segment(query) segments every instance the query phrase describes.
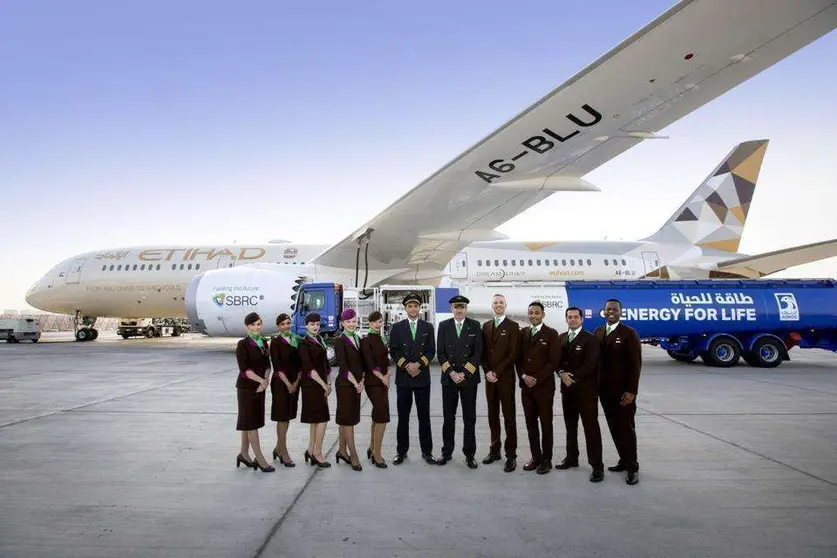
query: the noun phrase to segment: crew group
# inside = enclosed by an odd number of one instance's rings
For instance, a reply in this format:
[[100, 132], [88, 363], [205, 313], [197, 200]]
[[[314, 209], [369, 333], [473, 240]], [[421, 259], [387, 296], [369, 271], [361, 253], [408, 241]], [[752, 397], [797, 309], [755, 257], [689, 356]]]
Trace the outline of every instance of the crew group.
[[[456, 410], [461, 401], [464, 432], [462, 449], [468, 468], [477, 469], [475, 429], [477, 391], [483, 369], [491, 443], [483, 465], [501, 460], [501, 446], [505, 454], [505, 472], [517, 469], [516, 384], [520, 389], [531, 455], [523, 470], [546, 474], [553, 468], [553, 405], [557, 381], [560, 387], [566, 434], [566, 455], [555, 469], [577, 468], [579, 455], [577, 435], [579, 417], [583, 425], [592, 483], [604, 480], [598, 405], [600, 401], [620, 460], [609, 471], [625, 471], [627, 484], [638, 483], [637, 445], [634, 420], [641, 364], [641, 345], [635, 330], [621, 322], [621, 303], [617, 300], [607, 300], [604, 308], [606, 323], [591, 333], [583, 328], [582, 310], [571, 306], [564, 312], [569, 331], [560, 334], [544, 323], [544, 305], [535, 301], [528, 306], [528, 328], [505, 316], [506, 299], [498, 293], [492, 300], [494, 318], [482, 324], [467, 316], [468, 299], [460, 294], [450, 299], [453, 317], [440, 322], [437, 335], [432, 324], [419, 318], [421, 297], [411, 293], [402, 300], [408, 317], [392, 325], [388, 341], [381, 328], [383, 323], [380, 311], [369, 314], [369, 334], [361, 339], [357, 333], [357, 314], [349, 308], [340, 315], [343, 332], [334, 345], [339, 368], [334, 381], [337, 403], [335, 421], [339, 426], [339, 448], [335, 457], [359, 471], [363, 470], [355, 448], [354, 428], [360, 421], [360, 394], [365, 390], [372, 405], [372, 425], [367, 457], [376, 467], [387, 468], [380, 449], [390, 415], [388, 392], [391, 377], [390, 356], [394, 362], [398, 419], [396, 456], [392, 464], [401, 464], [409, 454], [409, 417], [415, 401], [419, 425], [419, 441], [422, 457], [427, 463], [443, 465], [453, 458]], [[277, 423], [277, 441], [272, 457], [288, 468], [295, 466], [285, 445], [289, 420], [296, 418], [300, 391], [302, 402], [300, 421], [311, 425], [305, 460], [314, 466], [329, 467], [322, 452], [325, 425], [331, 418], [327, 400], [333, 388], [324, 340], [319, 336], [320, 316], [314, 312], [305, 317], [306, 336], [300, 337], [291, 332], [291, 318], [285, 313], [276, 318], [279, 334], [270, 341], [261, 337], [262, 319], [254, 312], [245, 317], [248, 335], [238, 342], [236, 354], [240, 371], [236, 384], [238, 399], [237, 430], [241, 431], [241, 448], [236, 464], [274, 472], [260, 450], [258, 431], [265, 424], [265, 394], [269, 386], [272, 394], [271, 419]], [[443, 406], [442, 455], [434, 459], [429, 410], [431, 381], [430, 364], [435, 358], [440, 363]], [[506, 434], [505, 443], [501, 444], [501, 411]], [[252, 447], [256, 459], [248, 457]]]

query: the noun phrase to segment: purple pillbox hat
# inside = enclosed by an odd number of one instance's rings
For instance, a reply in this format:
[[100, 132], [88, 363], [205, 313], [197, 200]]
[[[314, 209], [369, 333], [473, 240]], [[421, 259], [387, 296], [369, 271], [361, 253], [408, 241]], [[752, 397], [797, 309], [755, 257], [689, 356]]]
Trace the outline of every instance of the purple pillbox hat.
[[356, 317], [357, 313], [354, 309], [349, 308], [342, 311], [341, 316], [341, 318], [340, 316], [341, 321], [346, 321]]

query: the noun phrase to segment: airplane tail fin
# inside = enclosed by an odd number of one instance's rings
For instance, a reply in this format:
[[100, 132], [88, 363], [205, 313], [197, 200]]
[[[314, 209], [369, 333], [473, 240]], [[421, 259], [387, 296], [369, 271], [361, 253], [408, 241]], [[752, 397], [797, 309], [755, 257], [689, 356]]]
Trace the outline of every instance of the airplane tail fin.
[[737, 253], [758, 177], [769, 140], [755, 140], [738, 144], [699, 186], [690, 197], [659, 230], [643, 240], [670, 243], [688, 243], [699, 247]]

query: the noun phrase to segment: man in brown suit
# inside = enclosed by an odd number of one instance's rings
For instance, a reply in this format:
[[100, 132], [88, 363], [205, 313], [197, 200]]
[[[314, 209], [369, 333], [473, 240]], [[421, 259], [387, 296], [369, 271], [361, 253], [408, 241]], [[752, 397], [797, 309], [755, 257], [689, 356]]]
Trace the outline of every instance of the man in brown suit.
[[566, 469], [578, 466], [579, 451], [577, 437], [579, 415], [581, 418], [585, 435], [588, 462], [593, 470], [590, 478], [590, 482], [601, 482], [604, 477], [603, 470], [601, 433], [598, 421], [598, 379], [601, 342], [592, 334], [583, 328], [582, 309], [571, 307], [564, 312], [569, 331], [560, 335], [559, 344], [561, 351], [558, 374], [561, 381], [562, 406], [566, 431], [566, 457], [555, 469]]
[[641, 354], [641, 344], [636, 331], [632, 328], [620, 322], [621, 314], [621, 304], [619, 300], [611, 299], [606, 302], [605, 309], [606, 325], [596, 329], [595, 334], [601, 343], [601, 361], [599, 381], [599, 395], [611, 435], [619, 455], [619, 463], [607, 469], [616, 472], [627, 471], [626, 483], [634, 486], [638, 481], [637, 445], [634, 419], [636, 410], [635, 398], [637, 394], [642, 361]]
[[489, 464], [501, 459], [500, 452], [501, 445], [500, 412], [502, 407], [506, 436], [505, 445], [506, 462], [504, 468], [505, 472], [515, 471], [517, 451], [515, 373], [514, 366], [520, 334], [520, 328], [516, 321], [505, 318], [506, 300], [503, 295], [497, 294], [492, 298], [492, 308], [494, 312], [494, 318], [485, 322], [482, 327], [483, 345], [482, 366], [485, 371], [486, 383], [485, 387], [491, 442], [488, 456], [483, 459], [483, 464]]
[[[555, 388], [555, 373], [560, 355], [559, 350], [558, 331], [542, 323], [545, 315], [543, 305], [536, 301], [529, 304], [528, 315], [531, 326], [521, 330], [519, 355], [517, 363], [517, 373], [520, 379], [521, 397], [526, 423], [532, 457], [524, 466], [524, 470], [529, 471], [536, 469], [538, 474], [547, 474], [552, 469], [553, 437], [553, 408]], [[543, 433], [541, 438], [539, 430], [539, 423]]]

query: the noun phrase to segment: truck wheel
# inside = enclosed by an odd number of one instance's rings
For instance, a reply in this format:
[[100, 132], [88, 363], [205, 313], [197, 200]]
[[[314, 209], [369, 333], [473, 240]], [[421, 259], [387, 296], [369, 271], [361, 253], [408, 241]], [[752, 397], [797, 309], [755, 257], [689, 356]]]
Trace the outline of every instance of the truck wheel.
[[130, 336], [129, 334], [123, 334], [121, 335], [123, 339], [127, 340]]
[[174, 326], [171, 336], [174, 337], [179, 337], [181, 334], [181, 330], [179, 326]]
[[750, 356], [751, 366], [763, 368], [772, 368], [776, 367], [782, 362], [786, 348], [777, 340], [769, 337], [760, 339], [754, 344], [752, 353]]
[[146, 338], [153, 338], [155, 335], [155, 329], [152, 327], [151, 327], [146, 330]]
[[326, 353], [328, 361], [330, 367], [334, 367], [338, 365], [336, 358], [336, 352], [332, 344], [328, 342], [326, 350]]
[[686, 353], [680, 353], [675, 351], [667, 351], [668, 355], [675, 360], [682, 362], [693, 362], [697, 357], [697, 355], [690, 355]]
[[714, 340], [709, 346], [706, 352], [702, 356], [702, 360], [709, 366], [726, 368], [734, 366], [738, 363], [740, 356], [740, 351], [738, 345], [733, 339], [727, 337], [723, 337]]

